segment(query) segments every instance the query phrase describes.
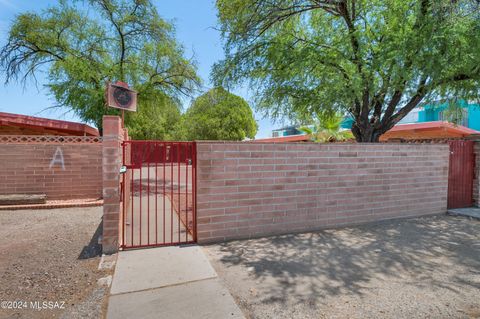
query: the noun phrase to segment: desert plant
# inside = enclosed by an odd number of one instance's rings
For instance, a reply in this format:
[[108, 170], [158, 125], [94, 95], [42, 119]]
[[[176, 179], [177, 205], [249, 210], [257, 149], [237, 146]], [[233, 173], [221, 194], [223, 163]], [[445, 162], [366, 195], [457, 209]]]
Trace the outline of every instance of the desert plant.
[[314, 142], [318, 142], [322, 143], [343, 141], [355, 138], [354, 137], [350, 130], [342, 130], [341, 125], [343, 119], [343, 115], [339, 113], [324, 112], [317, 115], [316, 121], [313, 125], [313, 128], [309, 126], [303, 126], [299, 128], [299, 130], [309, 135]]

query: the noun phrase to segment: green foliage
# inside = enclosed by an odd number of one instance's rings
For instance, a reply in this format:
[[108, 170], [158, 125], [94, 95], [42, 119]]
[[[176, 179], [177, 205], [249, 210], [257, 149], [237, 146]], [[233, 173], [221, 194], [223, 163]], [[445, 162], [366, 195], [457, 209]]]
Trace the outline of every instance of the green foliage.
[[315, 122], [313, 125], [313, 129], [308, 126], [303, 126], [298, 129], [302, 131], [309, 135], [313, 141], [322, 143], [343, 141], [353, 139], [353, 134], [348, 130], [341, 130], [341, 124], [343, 120], [343, 115], [340, 113], [323, 112], [318, 114]]
[[468, 113], [467, 109], [464, 107], [467, 105], [465, 101], [462, 101], [454, 98], [448, 101], [447, 100], [447, 105], [446, 109], [443, 110], [443, 120], [455, 124], [453, 125], [458, 125], [462, 123], [462, 121], [467, 118], [465, 117]]
[[178, 102], [158, 92], [156, 95], [145, 95], [139, 98], [139, 103], [141, 106], [136, 113], [126, 113], [126, 122], [128, 123], [129, 131], [129, 135], [132, 139], [141, 140], [169, 140], [173, 139], [173, 132], [177, 123], [179, 123], [181, 117], [180, 106]]
[[480, 66], [480, 3], [475, 0], [296, 0], [263, 1], [259, 0], [217, 0], [219, 24], [225, 41], [226, 58], [215, 65], [212, 75], [218, 85], [236, 86], [246, 82], [254, 92], [256, 106], [266, 114], [275, 117], [289, 117], [293, 119], [308, 117], [326, 110], [350, 113], [355, 122], [352, 131], [358, 141], [375, 142], [421, 102], [454, 97], [470, 100], [479, 96]]
[[[161, 18], [150, 0], [92, 0], [85, 2], [60, 0], [56, 7], [51, 7], [39, 13], [24, 13], [17, 16], [9, 32], [8, 40], [0, 52], [0, 68], [6, 73], [6, 81], [15, 80], [25, 81], [30, 77], [34, 78], [38, 72], [46, 71], [48, 80], [46, 85], [60, 106], [72, 109], [80, 118], [101, 128], [103, 114], [118, 114], [118, 110], [105, 108], [104, 93], [106, 82], [120, 80], [128, 83], [139, 92], [139, 116], [132, 115], [127, 117], [126, 125], [139, 136], [145, 136], [146, 128], [154, 130], [149, 136], [162, 136], [161, 131], [167, 129], [155, 127], [153, 119], [169, 112], [158, 108], [171, 107], [171, 102], [183, 95], [189, 95], [193, 93], [199, 82], [193, 62], [185, 58], [183, 48], [176, 42], [173, 26]], [[150, 121], [143, 124], [142, 118]], [[163, 125], [164, 121], [159, 121], [157, 125]]]
[[255, 120], [251, 109], [246, 101], [240, 97], [228, 92], [221, 87], [217, 87], [198, 97], [183, 116], [182, 119], [176, 127], [175, 134], [176, 139], [185, 140], [235, 140], [240, 141], [249, 138], [253, 139], [257, 131], [257, 124]]

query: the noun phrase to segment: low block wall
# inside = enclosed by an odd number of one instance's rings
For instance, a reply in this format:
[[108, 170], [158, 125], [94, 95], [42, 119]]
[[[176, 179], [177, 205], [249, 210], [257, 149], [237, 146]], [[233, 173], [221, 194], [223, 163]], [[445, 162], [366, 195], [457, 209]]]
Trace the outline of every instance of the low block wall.
[[102, 198], [102, 145], [100, 139], [95, 137], [23, 136], [2, 136], [0, 142], [0, 194], [46, 194], [48, 199], [54, 200], [63, 199]]
[[447, 144], [418, 145], [414, 144], [277, 144], [197, 142], [197, 234], [199, 243], [207, 243], [277, 234], [307, 231], [321, 228], [403, 217], [418, 216], [445, 212], [447, 208], [447, 198], [449, 149]]

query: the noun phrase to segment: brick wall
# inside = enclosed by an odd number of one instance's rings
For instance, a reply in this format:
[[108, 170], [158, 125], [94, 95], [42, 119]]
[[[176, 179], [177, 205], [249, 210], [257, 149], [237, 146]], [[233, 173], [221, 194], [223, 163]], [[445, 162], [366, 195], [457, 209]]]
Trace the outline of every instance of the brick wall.
[[377, 220], [441, 213], [446, 212], [449, 150], [446, 144], [420, 145], [408, 144], [273, 144], [198, 142], [197, 147], [197, 201], [198, 243], [206, 243], [234, 239], [313, 230], [326, 227], [360, 223]]
[[37, 141], [33, 138], [31, 142], [17, 142], [0, 143], [0, 194], [46, 194], [48, 199], [102, 198], [102, 146], [99, 141], [93, 142], [58, 142], [58, 137], [50, 142], [48, 137], [44, 137], [42, 141]]

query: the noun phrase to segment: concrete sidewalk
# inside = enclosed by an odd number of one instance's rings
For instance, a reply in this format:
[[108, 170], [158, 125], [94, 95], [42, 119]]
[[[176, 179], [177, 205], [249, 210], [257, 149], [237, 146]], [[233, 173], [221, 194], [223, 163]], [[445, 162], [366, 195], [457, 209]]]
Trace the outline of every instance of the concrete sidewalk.
[[119, 253], [110, 293], [107, 315], [107, 319], [129, 318], [244, 318], [242, 313], [210, 264], [201, 247], [197, 246], [176, 246], [128, 251]]
[[455, 216], [465, 216], [473, 218], [480, 220], [480, 208], [476, 207], [471, 207], [467, 208], [463, 208], [453, 209], [449, 209], [447, 212], [447, 214]]

